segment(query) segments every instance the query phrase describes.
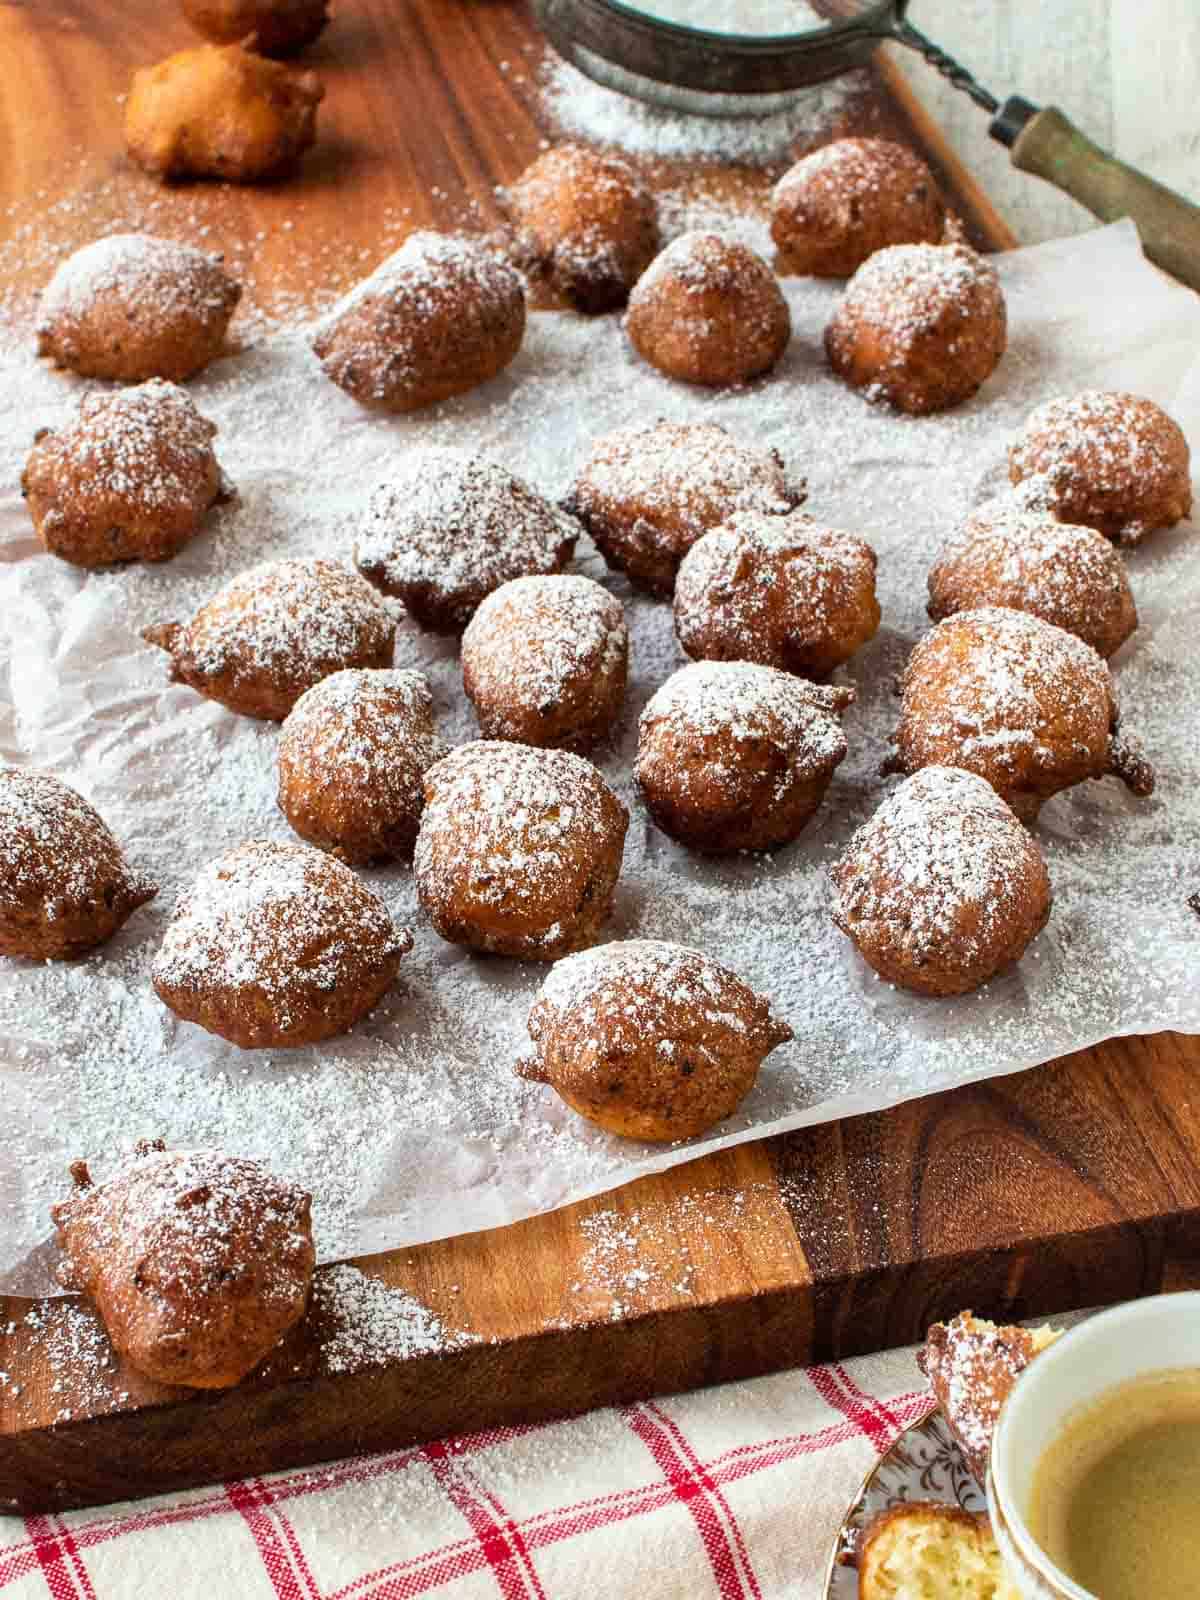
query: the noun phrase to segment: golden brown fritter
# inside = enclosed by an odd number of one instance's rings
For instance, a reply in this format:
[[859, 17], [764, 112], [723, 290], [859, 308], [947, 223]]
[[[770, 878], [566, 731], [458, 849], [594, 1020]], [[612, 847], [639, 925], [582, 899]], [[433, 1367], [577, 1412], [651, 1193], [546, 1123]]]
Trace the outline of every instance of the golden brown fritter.
[[935, 1600], [946, 1600], [952, 1596], [986, 1596], [990, 1600], [1020, 1600], [1020, 1590], [1009, 1577], [995, 1539], [988, 1515], [932, 1500], [906, 1500], [892, 1504], [874, 1515], [861, 1536], [857, 1558], [859, 1600], [894, 1600], [900, 1596], [920, 1596]]
[[382, 901], [345, 864], [310, 846], [259, 839], [244, 843], [210, 862], [177, 901], [152, 968], [153, 985], [163, 1003], [179, 1016], [245, 1049], [290, 1047], [313, 1043], [347, 1032], [378, 1003], [394, 981], [401, 958], [413, 946], [411, 931], [396, 928]]
[[916, 993], [935, 996], [958, 995], [975, 989], [1019, 957], [1048, 920], [1052, 899], [1049, 877], [1039, 848], [1014, 813], [985, 778], [956, 767], [932, 765], [914, 774], [883, 801], [871, 820], [856, 832], [830, 873], [834, 894], [831, 911], [835, 924], [850, 937], [867, 963], [889, 982]]
[[423, 674], [410, 670], [351, 669], [330, 674], [301, 696], [283, 723], [278, 746], [278, 805], [295, 831], [307, 841], [351, 864], [411, 856], [424, 803], [423, 774], [447, 749], [435, 730], [432, 694]]
[[211, 446], [217, 430], [178, 386], [156, 379], [129, 389], [84, 395], [76, 421], [60, 430], [40, 429], [23, 471], [21, 485], [39, 541], [48, 551], [74, 564], [89, 568], [136, 559], [159, 562], [173, 556], [197, 534], [210, 507], [231, 494]]
[[209, 178], [246, 183], [281, 177], [294, 169], [316, 138], [316, 109], [325, 92], [315, 73], [292, 69], [236, 45], [205, 45], [179, 52], [134, 73], [125, 108], [125, 140], [131, 160], [148, 172], [162, 179]]
[[905, 146], [879, 138], [847, 138], [834, 141], [798, 160], [775, 185], [771, 199], [771, 232], [786, 270], [822, 277], [849, 277], [874, 253], [891, 245], [940, 242], [947, 216], [943, 199], [927, 164]]
[[37, 354], [81, 375], [133, 384], [157, 377], [182, 383], [222, 353], [228, 324], [242, 294], [241, 286], [223, 269], [221, 258], [176, 242], [143, 234], [113, 234], [78, 249], [59, 266], [41, 296], [37, 327]]
[[660, 248], [655, 198], [625, 159], [580, 144], [562, 144], [543, 153], [505, 194], [506, 201], [518, 230], [517, 249], [522, 259], [544, 272], [553, 287], [579, 310], [593, 315], [624, 306], [631, 289]]
[[420, 904], [443, 939], [484, 952], [530, 960], [550, 961], [592, 944], [609, 914], [622, 859], [629, 813], [590, 762], [570, 752], [482, 740], [457, 749], [426, 772], [426, 804], [414, 855], [414, 872]]
[[548, 976], [527, 1020], [534, 1053], [516, 1064], [520, 1076], [549, 1084], [574, 1111], [610, 1132], [627, 1138], [667, 1142], [698, 1136], [732, 1114], [754, 1085], [761, 1063], [774, 1047], [793, 1038], [792, 1030], [772, 1015], [769, 1002], [708, 955], [678, 944], [640, 939], [609, 943], [558, 962]]
[[267, 561], [235, 577], [186, 623], [168, 622], [145, 628], [142, 637], [166, 651], [171, 660], [171, 677], [238, 713], [282, 722], [303, 693], [329, 674], [348, 668], [391, 666], [396, 623], [369, 585], [342, 565], [318, 559]]
[[483, 600], [463, 635], [461, 655], [464, 691], [474, 707], [483, 737], [540, 747], [555, 747], [586, 753], [611, 730], [623, 703], [627, 678], [628, 632], [620, 600], [584, 575], [548, 575], [513, 579]]
[[315, 1259], [310, 1217], [311, 1195], [274, 1176], [258, 1162], [207, 1149], [166, 1151], [161, 1141], [141, 1142], [104, 1183], [94, 1184], [84, 1161], [71, 1166], [76, 1192], [52, 1210], [64, 1259], [59, 1273], [64, 1286], [87, 1293], [95, 1303], [116, 1352], [138, 1371], [160, 1383], [210, 1389], [231, 1387], [250, 1372], [306, 1312]]
[[294, 56], [315, 41], [329, 21], [329, 0], [181, 0], [182, 12], [192, 27], [216, 44], [228, 44], [240, 41], [259, 54], [279, 58]]
[[1032, 821], [1048, 797], [1086, 779], [1115, 774], [1138, 796], [1153, 793], [1154, 773], [1132, 740], [1117, 732], [1118, 712], [1112, 677], [1102, 657], [1076, 636], [1026, 613], [994, 606], [958, 613], [935, 627], [914, 648], [903, 676], [900, 722], [895, 737], [896, 750], [884, 770], [912, 773], [934, 764], [964, 768], [986, 778], [1023, 821]]
[[560, 572], [571, 557], [580, 529], [573, 519], [500, 464], [464, 450], [428, 446], [402, 454], [370, 494], [359, 523], [353, 559], [361, 575], [382, 592], [399, 598], [418, 626], [435, 633], [461, 633], [484, 598], [514, 578]]
[[815, 679], [824, 679], [875, 635], [881, 615], [875, 593], [876, 556], [868, 543], [854, 535], [826, 528], [799, 511], [784, 518], [741, 512], [697, 542], [680, 565], [674, 600], [675, 628], [683, 650], [694, 659], [753, 661]]
[[928, 614], [936, 621], [965, 610], [989, 605], [1024, 611], [1077, 635], [1106, 658], [1112, 656], [1137, 628], [1137, 612], [1123, 561], [1107, 540], [1093, 529], [1056, 521], [1046, 513], [1025, 510], [1016, 501], [992, 501], [968, 517], [961, 533], [946, 546], [928, 575]]
[[1064, 522], [1086, 525], [1123, 544], [1135, 544], [1157, 529], [1170, 527], [1191, 514], [1192, 498], [1189, 446], [1179, 426], [1153, 401], [1128, 393], [1088, 390], [1074, 396], [1055, 398], [1034, 409], [1009, 453], [1009, 476], [1027, 502]]
[[1006, 347], [1006, 306], [997, 276], [990, 264], [962, 243], [898, 245], [879, 251], [855, 272], [825, 333], [826, 352], [832, 369], [850, 385], [864, 390], [867, 400], [886, 402], [901, 411], [920, 415], [959, 405], [975, 393], [995, 369]]
[[409, 412], [460, 395], [492, 379], [513, 360], [521, 346], [526, 322], [525, 293], [519, 275], [477, 240], [419, 231], [335, 306], [319, 325], [312, 346], [327, 376], [362, 405], [393, 412]]
[[6, 766], [0, 769], [0, 954], [37, 960], [68, 959], [82, 955], [109, 939], [137, 908], [156, 896], [158, 885], [131, 867], [120, 845], [98, 813], [76, 791], [49, 774]]
[[741, 510], [781, 516], [799, 505], [806, 495], [803, 479], [790, 483], [778, 452], [740, 442], [720, 424], [708, 422], [678, 423], [660, 421], [650, 427], [622, 428], [597, 439], [564, 504], [579, 518], [612, 569], [625, 572], [636, 586], [657, 594], [671, 595], [681, 559], [700, 537]]
[[854, 690], [815, 686], [774, 668], [742, 661], [702, 661], [681, 668], [654, 694], [641, 715], [635, 773], [643, 798], [656, 823], [669, 835], [695, 849], [713, 853], [773, 848], [796, 838], [818, 808], [834, 772], [848, 750], [837, 714], [854, 700]]
[[779, 285], [767, 264], [748, 247], [712, 233], [692, 232], [681, 235], [659, 254], [638, 281], [630, 296], [624, 327], [640, 356], [669, 377], [702, 386], [723, 387], [744, 383], [775, 366], [791, 336], [790, 312]]

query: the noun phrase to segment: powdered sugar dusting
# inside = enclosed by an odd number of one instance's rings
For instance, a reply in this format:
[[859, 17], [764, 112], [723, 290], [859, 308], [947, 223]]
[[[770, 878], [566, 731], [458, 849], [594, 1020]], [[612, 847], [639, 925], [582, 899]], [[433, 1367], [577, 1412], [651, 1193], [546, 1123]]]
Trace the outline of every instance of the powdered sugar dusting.
[[778, 746], [798, 772], [817, 771], [832, 767], [846, 755], [847, 744], [835, 711], [847, 694], [814, 685], [770, 667], [744, 662], [703, 661], [690, 664], [677, 672], [653, 695], [642, 714], [641, 727], [644, 731], [664, 722], [702, 738], [714, 736]]
[[447, 1352], [473, 1342], [469, 1333], [448, 1330], [440, 1318], [412, 1294], [390, 1286], [347, 1263], [326, 1268], [315, 1277], [310, 1315], [323, 1332], [318, 1356], [322, 1372], [347, 1373]]
[[117, 839], [93, 807], [76, 791], [49, 774], [13, 768], [0, 769], [0, 914], [34, 906], [50, 921], [84, 907], [106, 887], [122, 887], [131, 897], [152, 892], [152, 884], [127, 864]]
[[506, 689], [522, 706], [553, 707], [567, 691], [589, 673], [601, 675], [614, 670], [627, 651], [628, 631], [620, 602], [600, 584], [580, 574], [523, 577], [509, 581], [483, 601], [463, 635], [463, 654], [503, 679]]
[[948, 307], [965, 307], [981, 296], [1002, 305], [998, 280], [993, 264], [963, 244], [915, 244], [895, 245], [876, 252], [857, 270], [847, 285], [839, 310], [839, 318], [848, 322], [860, 318], [870, 326], [886, 329], [897, 353], [902, 352], [918, 337], [936, 325]]
[[55, 316], [85, 317], [101, 295], [117, 292], [143, 315], [165, 325], [180, 316], [192, 318], [200, 307], [218, 312], [229, 303], [219, 257], [178, 242], [144, 234], [112, 234], [82, 247], [61, 263], [44, 289], [40, 303], [39, 332], [46, 328]]
[[[749, 998], [742, 982], [705, 952], [660, 940], [633, 939], [600, 945], [557, 961], [540, 989], [539, 1001], [561, 1014], [570, 1013], [586, 1022], [604, 997], [620, 994], [622, 1009], [634, 1038], [644, 1044], [647, 1027], [661, 1027], [671, 1012], [693, 1014], [744, 1034], [747, 1025], [733, 1007]], [[670, 1044], [666, 1035], [659, 1043]]]

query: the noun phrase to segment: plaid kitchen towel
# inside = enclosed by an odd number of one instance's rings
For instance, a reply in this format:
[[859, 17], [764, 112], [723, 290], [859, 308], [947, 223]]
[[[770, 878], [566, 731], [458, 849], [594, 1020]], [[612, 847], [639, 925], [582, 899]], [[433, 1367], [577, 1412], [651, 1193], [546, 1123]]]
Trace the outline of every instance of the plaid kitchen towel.
[[0, 1600], [336, 1600], [619, 1600], [817, 1600], [833, 1535], [863, 1476], [877, 1455], [929, 1405], [910, 1349], [834, 1366], [815, 1367], [554, 1423], [469, 1434], [393, 1453], [61, 1516], [0, 1517]]

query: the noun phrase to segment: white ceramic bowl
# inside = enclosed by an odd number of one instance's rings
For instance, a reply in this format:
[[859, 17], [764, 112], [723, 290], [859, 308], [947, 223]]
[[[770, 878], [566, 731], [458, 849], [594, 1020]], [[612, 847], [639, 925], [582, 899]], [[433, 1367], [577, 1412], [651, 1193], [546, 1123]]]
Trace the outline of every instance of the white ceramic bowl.
[[1077, 1325], [1038, 1355], [1014, 1385], [994, 1430], [986, 1488], [993, 1529], [1010, 1578], [1026, 1600], [1095, 1600], [1091, 1593], [1058, 1569], [1032, 1539], [1025, 1516], [1035, 1472], [1044, 1452], [1074, 1412], [1120, 1384], [1163, 1370], [1200, 1367], [1200, 1291], [1153, 1296], [1117, 1307]]

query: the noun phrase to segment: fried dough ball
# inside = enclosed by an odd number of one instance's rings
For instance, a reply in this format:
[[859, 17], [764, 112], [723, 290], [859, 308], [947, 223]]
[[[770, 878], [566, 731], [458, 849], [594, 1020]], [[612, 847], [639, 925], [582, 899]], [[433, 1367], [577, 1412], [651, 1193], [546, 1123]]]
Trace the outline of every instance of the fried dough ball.
[[984, 777], [955, 767], [933, 764], [914, 774], [885, 799], [869, 822], [856, 832], [830, 873], [835, 893], [831, 909], [833, 921], [852, 940], [867, 963], [887, 981], [918, 994], [938, 996], [958, 995], [974, 990], [1019, 957], [1048, 921], [1052, 902], [1050, 881], [1040, 850], [1019, 819]]
[[880, 138], [845, 138], [830, 143], [798, 160], [775, 185], [771, 199], [772, 237], [786, 265], [794, 272], [822, 277], [850, 277], [873, 253], [890, 246], [912, 243], [936, 244], [942, 237], [946, 219], [944, 200], [926, 163], [905, 146]]
[[383, 593], [398, 597], [419, 627], [439, 634], [460, 634], [484, 598], [514, 578], [560, 572], [570, 559], [580, 530], [575, 521], [500, 464], [468, 451], [444, 447], [429, 447], [405, 453], [370, 493], [360, 524], [353, 557], [360, 574]]
[[417, 671], [392, 669], [353, 669], [332, 673], [302, 695], [283, 722], [278, 747], [278, 805], [293, 828], [304, 839], [349, 864], [411, 857], [424, 802], [423, 775], [447, 750], [435, 729], [432, 694], [426, 678]]
[[986, 778], [1022, 820], [1032, 821], [1046, 798], [1083, 780], [1115, 774], [1140, 797], [1153, 793], [1154, 773], [1134, 742], [1118, 734], [1118, 706], [1109, 668], [1095, 650], [1071, 633], [1023, 612], [996, 606], [961, 612], [938, 624], [915, 646], [901, 680], [902, 698], [895, 753], [884, 770], [911, 773], [935, 764], [963, 768]]
[[233, 711], [267, 720], [283, 721], [303, 692], [334, 672], [353, 667], [386, 667], [392, 663], [395, 621], [373, 590], [357, 575], [330, 561], [310, 559], [265, 562], [235, 577], [186, 623], [167, 622], [144, 629], [143, 638], [167, 652], [171, 659], [170, 681], [182, 682]]
[[134, 388], [84, 395], [76, 421], [61, 430], [40, 429], [20, 481], [39, 540], [50, 553], [87, 569], [134, 559], [160, 562], [174, 556], [197, 534], [208, 510], [231, 493], [211, 447], [218, 428], [198, 412], [188, 395], [174, 384], [155, 379]]
[[740, 661], [701, 661], [678, 670], [652, 697], [641, 716], [635, 775], [647, 807], [661, 829], [687, 846], [711, 853], [772, 848], [795, 839], [818, 808], [834, 772], [848, 751], [837, 714], [854, 700], [854, 690], [817, 687], [771, 667]]
[[803, 479], [791, 485], [777, 451], [741, 443], [720, 424], [707, 422], [679, 423], [660, 421], [651, 427], [622, 428], [597, 439], [564, 504], [583, 524], [611, 568], [625, 572], [635, 585], [656, 594], [671, 595], [680, 561], [698, 538], [740, 510], [780, 515], [795, 508], [806, 497]]
[[886, 402], [903, 413], [924, 414], [945, 410], [968, 400], [993, 372], [1006, 348], [1006, 306], [993, 266], [962, 243], [897, 245], [875, 253], [855, 272], [825, 333], [825, 348], [832, 369], [850, 385], [864, 390], [867, 400]]
[[522, 257], [545, 272], [552, 286], [579, 310], [593, 315], [621, 307], [660, 247], [655, 198], [626, 161], [613, 154], [577, 144], [565, 144], [544, 152], [507, 192], [506, 199], [518, 229], [518, 250]]
[[83, 376], [137, 383], [156, 377], [182, 383], [222, 353], [228, 324], [242, 294], [241, 286], [223, 269], [221, 258], [176, 242], [144, 234], [113, 234], [78, 249], [59, 266], [41, 295], [37, 327], [37, 354]]
[[296, 55], [315, 41], [329, 22], [329, 0], [180, 0], [183, 13], [193, 28], [218, 45], [243, 41], [258, 54], [279, 58]]
[[392, 412], [409, 412], [464, 393], [492, 379], [512, 361], [521, 347], [526, 321], [525, 292], [519, 275], [477, 240], [419, 231], [335, 306], [319, 325], [312, 347], [329, 378], [362, 405]]
[[880, 610], [875, 593], [876, 555], [867, 543], [854, 535], [826, 528], [799, 511], [783, 518], [741, 512], [697, 542], [681, 564], [675, 590], [674, 611], [676, 634], [685, 653], [695, 659], [757, 662], [810, 678], [823, 679], [873, 637], [880, 622]]
[[1169, 528], [1190, 515], [1192, 504], [1189, 446], [1179, 426], [1152, 400], [1126, 393], [1089, 390], [1072, 397], [1055, 398], [1034, 409], [1009, 453], [1009, 475], [1029, 503], [1065, 522], [1086, 525], [1123, 544], [1136, 544], [1158, 528]]
[[790, 1028], [772, 1015], [770, 1004], [728, 969], [700, 951], [665, 941], [638, 939], [608, 943], [558, 962], [548, 975], [526, 1023], [534, 1051], [515, 1068], [522, 1077], [549, 1084], [572, 1110], [613, 1134], [646, 1141], [669, 1142], [698, 1136], [732, 1114], [754, 1085], [762, 1061], [778, 1045], [795, 1037]]
[[179, 52], [134, 73], [125, 109], [125, 136], [129, 157], [146, 171], [162, 179], [206, 178], [248, 183], [282, 176], [294, 169], [316, 138], [316, 112], [325, 90], [315, 73], [291, 69], [236, 45], [205, 45]]
[[414, 854], [414, 871], [419, 901], [441, 938], [484, 952], [528, 960], [550, 961], [593, 943], [610, 910], [622, 859], [629, 813], [592, 764], [575, 753], [483, 740], [456, 749], [426, 772], [425, 806]]
[[158, 886], [131, 866], [116, 838], [93, 807], [69, 786], [47, 773], [8, 767], [0, 768], [0, 955], [38, 960], [69, 959], [82, 955], [108, 940], [136, 909], [156, 896]]
[[585, 753], [607, 734], [621, 711], [627, 678], [628, 632], [621, 602], [592, 579], [569, 574], [516, 578], [484, 599], [464, 633], [461, 652], [464, 690], [474, 707], [484, 738], [540, 747], [557, 747]]
[[669, 377], [710, 388], [742, 384], [770, 370], [783, 354], [791, 335], [790, 309], [768, 264], [746, 246], [711, 233], [691, 232], [681, 235], [662, 251], [639, 279], [630, 295], [625, 325], [629, 338], [641, 357]]
[[163, 1003], [177, 1015], [245, 1049], [293, 1047], [313, 1043], [347, 1032], [376, 1005], [395, 980], [400, 960], [413, 946], [411, 931], [396, 928], [382, 901], [345, 864], [310, 846], [259, 839], [243, 843], [210, 862], [177, 901], [152, 968], [153, 985]]
[[1093, 529], [1055, 521], [1046, 514], [1024, 510], [1018, 503], [998, 500], [986, 504], [968, 518], [960, 535], [946, 546], [928, 575], [928, 613], [936, 622], [963, 610], [992, 605], [1025, 611], [1080, 637], [1106, 658], [1112, 656], [1137, 628], [1136, 608], [1122, 560], [1110, 544]]
[[141, 1142], [106, 1181], [95, 1185], [84, 1161], [72, 1165], [75, 1193], [51, 1209], [64, 1259], [58, 1273], [64, 1286], [91, 1296], [117, 1353], [138, 1371], [160, 1383], [210, 1389], [231, 1387], [249, 1373], [305, 1313], [316, 1261], [310, 1221], [311, 1196], [253, 1161], [210, 1149], [167, 1151], [161, 1141]]

